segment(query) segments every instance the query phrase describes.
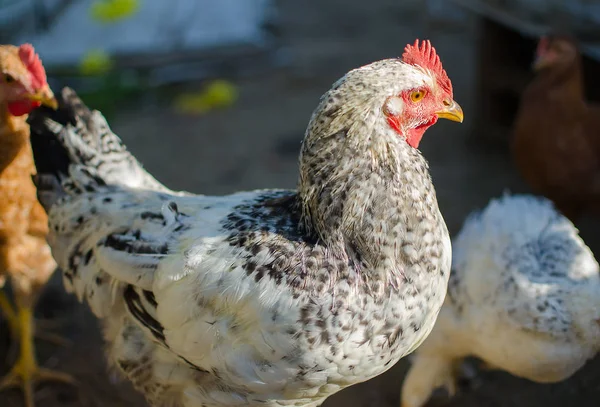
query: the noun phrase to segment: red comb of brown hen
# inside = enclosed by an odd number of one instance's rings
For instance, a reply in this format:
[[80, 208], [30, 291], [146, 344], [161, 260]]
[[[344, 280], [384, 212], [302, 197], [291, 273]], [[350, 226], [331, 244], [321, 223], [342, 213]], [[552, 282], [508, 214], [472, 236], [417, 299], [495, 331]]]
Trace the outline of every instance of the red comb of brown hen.
[[18, 51], [19, 57], [30, 73], [32, 86], [36, 90], [41, 88], [47, 84], [47, 79], [45, 71], [38, 54], [36, 54], [34, 49], [31, 44], [24, 44], [20, 46]]
[[434, 73], [437, 79], [438, 85], [442, 87], [448, 93], [452, 94], [452, 84], [445, 70], [443, 69], [441, 61], [430, 41], [426, 40], [419, 44], [418, 38], [413, 45], [408, 44], [405, 48], [401, 59], [408, 64], [417, 65], [427, 69]]

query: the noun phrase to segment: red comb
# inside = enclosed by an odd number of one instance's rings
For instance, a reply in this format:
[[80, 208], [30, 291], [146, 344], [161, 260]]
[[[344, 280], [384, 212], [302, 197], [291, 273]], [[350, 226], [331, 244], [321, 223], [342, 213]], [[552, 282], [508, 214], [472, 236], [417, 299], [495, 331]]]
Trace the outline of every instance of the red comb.
[[429, 70], [436, 75], [438, 85], [441, 87], [452, 96], [452, 84], [446, 72], [443, 68], [439, 57], [428, 39], [419, 44], [418, 38], [413, 45], [408, 44], [405, 48], [401, 59], [406, 63], [419, 66]]
[[30, 74], [32, 89], [37, 90], [48, 84], [47, 83], [46, 73], [39, 57], [31, 44], [24, 44], [19, 47], [18, 51], [19, 57], [24, 65], [25, 65]]

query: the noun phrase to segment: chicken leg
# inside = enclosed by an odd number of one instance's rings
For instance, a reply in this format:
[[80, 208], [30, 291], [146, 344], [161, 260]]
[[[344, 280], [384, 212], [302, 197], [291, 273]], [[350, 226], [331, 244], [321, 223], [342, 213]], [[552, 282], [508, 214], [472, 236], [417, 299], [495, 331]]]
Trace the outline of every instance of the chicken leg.
[[411, 368], [404, 380], [401, 395], [401, 407], [419, 407], [424, 405], [430, 398], [434, 390], [439, 387], [444, 387], [451, 398], [456, 392], [456, 362], [450, 358], [436, 357], [431, 357], [417, 354], [413, 359]]
[[[61, 346], [68, 346], [72, 343], [67, 339], [62, 336], [46, 331], [62, 324], [62, 321], [50, 320], [35, 320], [34, 337], [41, 340]], [[15, 310], [6, 294], [3, 290], [0, 290], [0, 310], [7, 322], [12, 338], [12, 343], [17, 343], [19, 340], [20, 324]], [[11, 345], [11, 348], [8, 353], [9, 357], [15, 354]]]
[[18, 322], [17, 317], [13, 308], [6, 294], [3, 290], [0, 290], [0, 309], [6, 320], [8, 324], [11, 334], [15, 337], [17, 336], [18, 326]]
[[36, 359], [34, 351], [33, 334], [34, 328], [32, 311], [30, 307], [20, 307], [17, 312], [16, 316], [20, 347], [19, 358], [8, 374], [0, 382], [0, 391], [13, 387], [21, 387], [24, 393], [26, 407], [34, 407], [34, 401], [33, 392], [35, 383], [45, 381], [56, 381], [68, 384], [75, 384], [75, 380], [67, 374], [46, 369], [39, 366]]

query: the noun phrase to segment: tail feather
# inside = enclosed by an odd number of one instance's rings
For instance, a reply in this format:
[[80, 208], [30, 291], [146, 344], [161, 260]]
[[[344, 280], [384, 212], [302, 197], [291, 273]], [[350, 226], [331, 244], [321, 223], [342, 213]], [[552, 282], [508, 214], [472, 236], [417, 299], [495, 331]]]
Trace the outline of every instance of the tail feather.
[[[31, 131], [31, 142], [38, 175], [34, 180], [39, 188], [39, 196], [42, 203], [47, 209], [59, 198], [67, 192], [70, 178], [74, 178], [76, 173], [80, 176], [84, 174], [92, 178], [95, 184], [117, 185], [161, 191], [170, 191], [147, 172], [121, 141], [110, 129], [107, 122], [100, 112], [90, 110], [71, 88], [64, 88], [57, 98], [59, 106], [57, 110], [45, 107], [38, 108], [30, 115], [28, 121]], [[80, 178], [78, 184], [86, 184]]]
[[40, 107], [39, 110], [44, 112], [32, 113], [28, 121], [30, 125], [31, 133], [31, 141], [36, 168], [38, 173], [55, 175], [58, 178], [66, 176], [68, 171], [71, 160], [68, 152], [64, 145], [56, 137], [55, 132], [60, 130], [56, 128], [55, 123], [45, 116], [54, 113], [51, 108], [45, 107]]

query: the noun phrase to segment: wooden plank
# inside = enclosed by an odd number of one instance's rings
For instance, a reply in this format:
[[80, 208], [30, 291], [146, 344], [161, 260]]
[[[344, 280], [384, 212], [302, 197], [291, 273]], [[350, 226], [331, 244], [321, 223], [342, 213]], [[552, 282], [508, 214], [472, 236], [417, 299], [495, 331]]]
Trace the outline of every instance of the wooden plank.
[[[541, 24], [527, 21], [521, 17], [515, 15], [514, 11], [506, 9], [501, 9], [481, 0], [450, 0], [460, 6], [484, 17], [492, 20], [511, 29], [519, 32], [523, 35], [533, 38], [537, 38], [542, 35], [547, 33], [551, 30], [551, 26], [547, 24]], [[583, 54], [600, 62], [600, 45], [583, 41], [581, 44], [581, 50]]]
[[508, 148], [507, 137], [515, 113], [518, 106], [518, 95], [529, 79], [527, 67], [530, 63], [530, 58], [527, 52], [523, 53], [522, 48], [527, 46], [523, 42], [522, 37], [517, 31], [513, 31], [491, 19], [483, 18], [479, 21], [479, 34], [477, 38], [477, 60], [475, 96], [477, 102], [475, 108], [473, 132], [469, 139], [474, 145], [485, 146], [494, 150]]

